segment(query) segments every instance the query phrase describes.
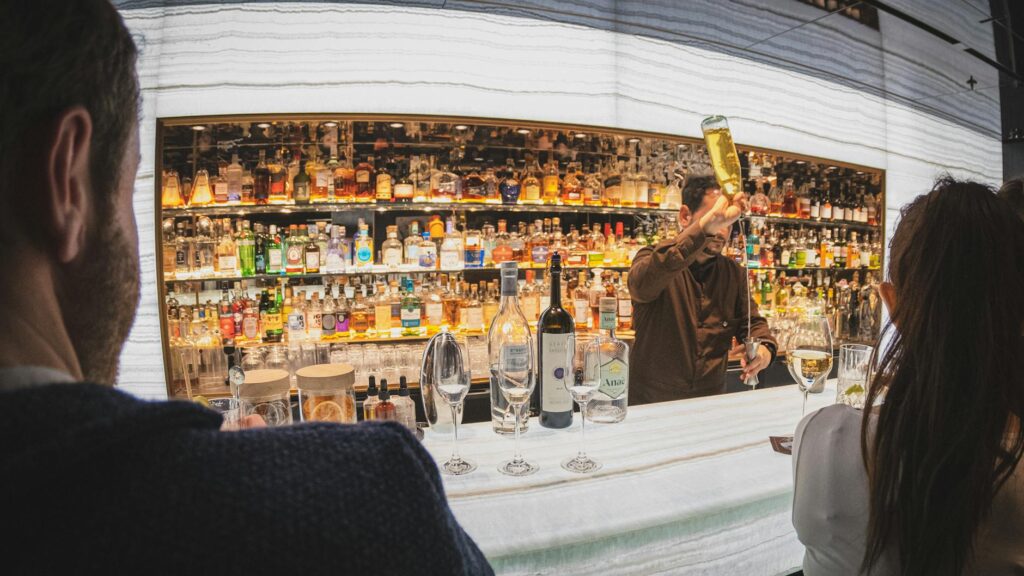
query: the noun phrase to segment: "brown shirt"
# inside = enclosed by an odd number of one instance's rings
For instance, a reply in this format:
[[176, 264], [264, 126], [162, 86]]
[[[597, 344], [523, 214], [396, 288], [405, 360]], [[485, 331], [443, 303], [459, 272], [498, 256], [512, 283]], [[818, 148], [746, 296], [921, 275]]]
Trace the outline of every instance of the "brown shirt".
[[756, 305], [747, 297], [745, 272], [736, 262], [722, 256], [716, 256], [701, 265], [696, 264], [696, 257], [704, 247], [705, 235], [695, 222], [673, 238], [642, 249], [635, 256], [629, 276], [629, 288], [633, 302], [633, 324], [636, 334], [630, 357], [630, 404], [642, 404], [724, 393], [726, 366], [733, 336], [741, 343], [747, 336], [747, 305], [751, 306], [751, 335], [765, 340], [774, 353], [777, 346], [765, 319], [759, 315]]

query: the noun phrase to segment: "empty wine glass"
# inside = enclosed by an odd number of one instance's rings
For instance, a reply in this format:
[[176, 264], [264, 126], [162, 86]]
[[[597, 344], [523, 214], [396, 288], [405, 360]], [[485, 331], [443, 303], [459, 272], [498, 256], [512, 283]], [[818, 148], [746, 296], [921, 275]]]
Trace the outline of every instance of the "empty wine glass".
[[434, 381], [439, 395], [450, 408], [453, 422], [453, 432], [452, 453], [450, 459], [440, 466], [443, 472], [452, 475], [468, 474], [477, 468], [472, 461], [461, 458], [458, 452], [458, 411], [470, 388], [471, 376], [469, 353], [467, 342], [458, 340], [444, 329], [443, 333], [434, 340]]
[[827, 319], [821, 316], [808, 316], [794, 323], [786, 348], [786, 364], [804, 397], [802, 415], [806, 413], [807, 396], [810, 390], [823, 384], [831, 371], [833, 360], [833, 343], [831, 333]]
[[532, 345], [508, 345], [502, 354], [502, 360], [491, 366], [492, 377], [497, 383], [500, 390], [513, 412], [515, 419], [514, 437], [515, 445], [513, 458], [500, 464], [497, 469], [504, 474], [514, 476], [525, 476], [537, 471], [538, 467], [523, 458], [520, 448], [520, 435], [523, 415], [535, 386], [535, 376], [532, 369]]
[[600, 384], [601, 360], [598, 349], [596, 353], [592, 352], [585, 355], [583, 360], [582, 377], [574, 377], [569, 390], [573, 400], [580, 406], [580, 415], [581, 429], [579, 449], [577, 455], [562, 462], [562, 467], [567, 471], [579, 473], [588, 473], [593, 472], [601, 468], [602, 464], [587, 456], [585, 450], [585, 423], [587, 419], [587, 405], [598, 389]]

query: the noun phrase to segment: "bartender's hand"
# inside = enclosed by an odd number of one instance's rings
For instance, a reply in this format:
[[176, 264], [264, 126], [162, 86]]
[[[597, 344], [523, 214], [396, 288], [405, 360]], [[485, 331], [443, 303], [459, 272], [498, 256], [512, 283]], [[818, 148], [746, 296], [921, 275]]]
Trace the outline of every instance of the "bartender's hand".
[[741, 382], [747, 380], [751, 375], [755, 375], [769, 366], [772, 356], [770, 349], [763, 345], [759, 345], [757, 350], [756, 357], [748, 363], [745, 357], [745, 345], [739, 344], [731, 350], [731, 354], [740, 356], [741, 365], [743, 369], [740, 378]]
[[748, 208], [746, 195], [738, 192], [730, 201], [725, 195], [719, 195], [711, 209], [700, 217], [699, 224], [705, 235], [711, 236], [729, 228]]

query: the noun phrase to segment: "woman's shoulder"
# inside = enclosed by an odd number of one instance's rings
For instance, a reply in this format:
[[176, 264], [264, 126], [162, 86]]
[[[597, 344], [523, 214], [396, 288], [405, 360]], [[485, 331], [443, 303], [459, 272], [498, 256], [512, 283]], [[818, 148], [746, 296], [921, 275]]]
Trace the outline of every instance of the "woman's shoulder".
[[818, 435], [833, 433], [840, 433], [844, 436], [851, 434], [855, 434], [858, 440], [863, 420], [863, 412], [845, 404], [834, 404], [818, 410], [804, 417], [798, 425], [794, 440], [798, 443], [802, 436], [810, 434]]

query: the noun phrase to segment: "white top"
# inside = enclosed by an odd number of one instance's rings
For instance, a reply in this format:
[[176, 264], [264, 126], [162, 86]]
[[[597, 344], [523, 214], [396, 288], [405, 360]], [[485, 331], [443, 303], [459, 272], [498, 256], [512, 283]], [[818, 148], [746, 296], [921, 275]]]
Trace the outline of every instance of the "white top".
[[[802, 569], [806, 576], [858, 574], [866, 545], [866, 535], [869, 512], [868, 481], [861, 454], [862, 412], [845, 405], [832, 405], [810, 414], [800, 422], [795, 435], [793, 451], [794, 494], [792, 520], [799, 539], [806, 547]], [[980, 529], [973, 562], [965, 573], [988, 576], [1024, 574], [1024, 466], [1018, 465], [1016, 472], [996, 495], [989, 518]], [[887, 550], [871, 572], [872, 576], [898, 575], [896, 552]]]
[[[577, 474], [561, 469], [561, 461], [577, 454], [580, 431], [578, 413], [571, 427], [560, 430], [542, 428], [534, 417], [520, 442], [525, 459], [540, 466], [538, 473], [519, 479], [498, 474], [497, 464], [512, 457], [514, 438], [494, 433], [490, 422], [459, 425], [459, 454], [476, 462], [477, 470], [465, 476], [444, 476], [445, 491], [454, 514], [501, 575], [543, 576], [680, 575], [746, 576], [791, 574], [799, 569], [804, 551], [791, 525], [792, 483], [790, 456], [772, 451], [768, 436], [792, 435], [801, 415], [801, 393], [793, 385], [724, 395], [629, 407], [625, 421], [615, 424], [586, 424], [586, 452], [604, 466], [594, 474]], [[439, 464], [451, 454], [451, 435], [430, 430], [424, 443]], [[809, 394], [808, 411], [835, 401], [834, 381], [821, 394]]]

